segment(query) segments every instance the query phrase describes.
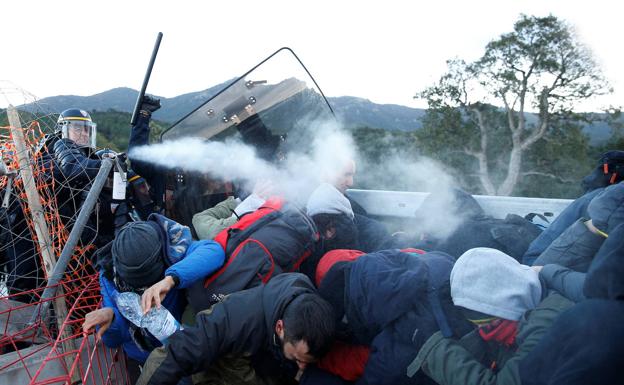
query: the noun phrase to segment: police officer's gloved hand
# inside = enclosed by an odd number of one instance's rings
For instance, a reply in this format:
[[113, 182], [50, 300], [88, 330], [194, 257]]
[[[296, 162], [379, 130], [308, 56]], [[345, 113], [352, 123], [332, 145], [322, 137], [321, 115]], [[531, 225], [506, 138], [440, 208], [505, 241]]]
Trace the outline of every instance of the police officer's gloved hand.
[[144, 95], [140, 108], [140, 113], [144, 115], [149, 117], [154, 112], [161, 108], [160, 99], [148, 95]]
[[100, 158], [98, 159], [114, 159], [117, 155], [117, 154], [114, 150], [107, 148], [97, 150], [95, 154]]
[[116, 158], [122, 163], [126, 163], [127, 159], [127, 154], [124, 152], [120, 153], [117, 153], [117, 154]]

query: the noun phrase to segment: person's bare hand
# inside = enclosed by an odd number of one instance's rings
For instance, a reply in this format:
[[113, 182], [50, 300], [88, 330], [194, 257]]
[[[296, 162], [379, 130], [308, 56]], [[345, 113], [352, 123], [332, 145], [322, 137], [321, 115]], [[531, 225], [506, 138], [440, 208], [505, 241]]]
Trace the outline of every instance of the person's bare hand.
[[86, 315], [82, 327], [84, 333], [88, 333], [93, 327], [99, 326], [99, 329], [96, 335], [96, 339], [100, 339], [104, 333], [110, 326], [114, 318], [114, 313], [112, 308], [103, 308], [91, 312]]
[[152, 307], [160, 308], [162, 300], [163, 300], [168, 292], [175, 286], [175, 282], [171, 276], [166, 276], [165, 278], [153, 285], [144, 292], [141, 299], [141, 305], [145, 315]]
[[541, 271], [543, 267], [544, 266], [534, 266], [536, 265], [530, 267], [539, 274]]
[[274, 186], [272, 182], [270, 180], [264, 179], [266, 180], [259, 180], [255, 185], [253, 189], [253, 193], [260, 197], [264, 199], [266, 199], [273, 194], [274, 190]]

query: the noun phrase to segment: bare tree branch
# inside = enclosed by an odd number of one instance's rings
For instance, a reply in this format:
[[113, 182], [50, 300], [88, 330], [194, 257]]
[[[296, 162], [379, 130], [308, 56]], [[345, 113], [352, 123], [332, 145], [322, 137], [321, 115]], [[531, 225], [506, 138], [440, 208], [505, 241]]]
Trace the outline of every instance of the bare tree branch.
[[508, 127], [510, 130], [512, 134], [516, 132], [517, 129], [513, 118], [513, 111], [511, 107], [509, 105], [505, 96], [506, 95], [502, 95], [502, 99], [505, 107], [508, 123]]

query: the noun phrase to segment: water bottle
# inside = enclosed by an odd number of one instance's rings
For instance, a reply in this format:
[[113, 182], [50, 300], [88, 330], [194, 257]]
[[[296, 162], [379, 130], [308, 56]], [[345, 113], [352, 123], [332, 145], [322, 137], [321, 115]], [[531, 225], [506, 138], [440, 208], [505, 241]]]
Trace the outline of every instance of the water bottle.
[[125, 318], [136, 326], [141, 328], [141, 322], [143, 317], [143, 313], [141, 307], [140, 301], [141, 297], [137, 293], [131, 292], [123, 292], [121, 293], [117, 293], [114, 299], [117, 305], [119, 311], [123, 316]]
[[148, 313], [143, 316], [140, 326], [145, 328], [162, 343], [165, 344], [168, 337], [178, 330], [183, 330], [182, 326], [164, 306], [159, 307], [161, 308], [152, 308]]
[[183, 330], [182, 326], [164, 306], [157, 308], [152, 308], [148, 313], [144, 315], [141, 306], [141, 298], [137, 293], [131, 292], [125, 292], [116, 294], [115, 299], [120, 313], [128, 320], [138, 327], [145, 328], [164, 345], [168, 337], [178, 330]]

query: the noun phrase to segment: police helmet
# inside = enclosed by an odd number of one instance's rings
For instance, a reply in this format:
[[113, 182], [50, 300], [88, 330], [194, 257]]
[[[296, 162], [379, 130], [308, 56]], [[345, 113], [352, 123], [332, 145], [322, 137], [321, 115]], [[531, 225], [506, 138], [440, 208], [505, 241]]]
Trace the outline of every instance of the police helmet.
[[72, 140], [81, 146], [88, 146], [95, 149], [96, 145], [96, 129], [97, 125], [92, 121], [91, 117], [87, 111], [75, 108], [70, 108], [60, 113], [57, 122], [57, 130], [61, 131], [61, 136]]

